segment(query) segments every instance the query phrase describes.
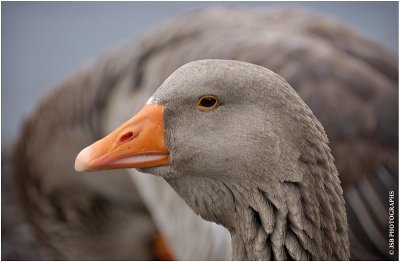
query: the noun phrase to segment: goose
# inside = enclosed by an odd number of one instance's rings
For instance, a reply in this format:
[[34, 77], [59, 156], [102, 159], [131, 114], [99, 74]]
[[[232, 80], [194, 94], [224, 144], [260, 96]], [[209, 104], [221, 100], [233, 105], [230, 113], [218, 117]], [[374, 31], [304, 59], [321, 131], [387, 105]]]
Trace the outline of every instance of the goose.
[[89, 176], [76, 176], [73, 167], [73, 160], [83, 146], [91, 143], [109, 133], [138, 111], [161, 83], [180, 66], [194, 60], [213, 58], [245, 61], [268, 68], [284, 77], [311, 109], [325, 128], [343, 187], [348, 217], [351, 259], [388, 259], [386, 241], [387, 216], [385, 211], [387, 192], [395, 188], [398, 171], [398, 122], [397, 55], [349, 27], [331, 18], [307, 11], [294, 9], [260, 10], [241, 8], [209, 8], [188, 13], [156, 27], [143, 35], [133, 43], [111, 51], [66, 79], [40, 104], [35, 112], [26, 120], [14, 153], [14, 177], [23, 208], [30, 223], [39, 237], [52, 251], [51, 259], [153, 259], [151, 244], [157, 230], [163, 234], [174, 258], [186, 260], [229, 259], [232, 251], [229, 231], [223, 227], [199, 218], [164, 180], [156, 176], [141, 175], [136, 169], [114, 170], [111, 176], [105, 171]]
[[346, 260], [350, 257], [345, 208], [339, 179], [323, 128], [306, 105], [284, 79], [263, 67], [237, 61], [221, 60], [200, 60], [185, 65], [172, 74], [158, 89], [139, 113], [109, 135], [81, 151], [75, 160], [75, 169], [79, 171], [126, 168], [140, 168], [143, 172], [153, 174], [164, 178], [195, 212], [203, 218], [220, 224], [227, 228], [232, 236], [233, 260], [284, 260], [288, 259], [303, 260]]

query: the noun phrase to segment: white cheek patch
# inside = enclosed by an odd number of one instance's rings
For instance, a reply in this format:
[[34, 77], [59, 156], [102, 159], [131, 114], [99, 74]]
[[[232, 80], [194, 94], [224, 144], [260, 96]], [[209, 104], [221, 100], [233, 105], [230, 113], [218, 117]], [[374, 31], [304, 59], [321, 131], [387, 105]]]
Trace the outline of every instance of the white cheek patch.
[[146, 103], [147, 104], [158, 104], [160, 103], [160, 99], [155, 97], [151, 96]]

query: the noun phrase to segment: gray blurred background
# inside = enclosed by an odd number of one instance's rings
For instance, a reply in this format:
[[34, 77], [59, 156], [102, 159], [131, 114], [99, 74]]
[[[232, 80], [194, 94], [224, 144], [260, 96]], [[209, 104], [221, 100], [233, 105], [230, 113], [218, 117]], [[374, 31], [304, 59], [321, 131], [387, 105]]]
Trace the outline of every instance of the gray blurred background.
[[17, 136], [20, 124], [24, 117], [28, 116], [40, 99], [60, 81], [89, 61], [93, 60], [109, 48], [133, 39], [141, 33], [164, 20], [186, 11], [212, 5], [266, 7], [288, 6], [301, 7], [325, 13], [351, 25], [365, 34], [398, 52], [398, 2], [393, 2], [1, 2], [2, 18], [2, 78], [1, 82], [2, 88], [1, 100], [2, 104], [2, 146], [12, 144]]
[[22, 120], [29, 115], [44, 96], [61, 81], [90, 61], [94, 60], [108, 49], [133, 40], [143, 32], [165, 20], [187, 11], [213, 5], [263, 7], [302, 7], [332, 16], [398, 52], [398, 2], [393, 2], [1, 2], [2, 25], [2, 75], [1, 79], [2, 129], [2, 200], [2, 259], [10, 260], [31, 259], [49, 259], [46, 255], [18, 207], [10, 179], [9, 153], [12, 145], [17, 137]]

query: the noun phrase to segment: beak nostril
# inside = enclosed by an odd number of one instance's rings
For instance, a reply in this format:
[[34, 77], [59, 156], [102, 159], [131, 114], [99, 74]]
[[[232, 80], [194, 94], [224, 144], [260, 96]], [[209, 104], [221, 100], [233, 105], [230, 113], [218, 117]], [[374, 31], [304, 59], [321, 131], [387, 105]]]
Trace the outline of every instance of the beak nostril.
[[124, 142], [133, 137], [133, 132], [129, 132], [125, 134], [120, 138], [120, 142]]

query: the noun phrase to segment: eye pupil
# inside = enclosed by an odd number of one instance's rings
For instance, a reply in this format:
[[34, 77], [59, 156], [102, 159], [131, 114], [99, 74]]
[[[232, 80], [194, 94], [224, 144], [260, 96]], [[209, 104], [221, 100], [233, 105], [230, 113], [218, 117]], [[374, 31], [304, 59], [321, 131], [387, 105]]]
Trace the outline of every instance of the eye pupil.
[[206, 98], [202, 98], [202, 100], [200, 102], [200, 106], [205, 107], [211, 107], [215, 105], [217, 101], [216, 100], [215, 98], [209, 97], [204, 97]]

